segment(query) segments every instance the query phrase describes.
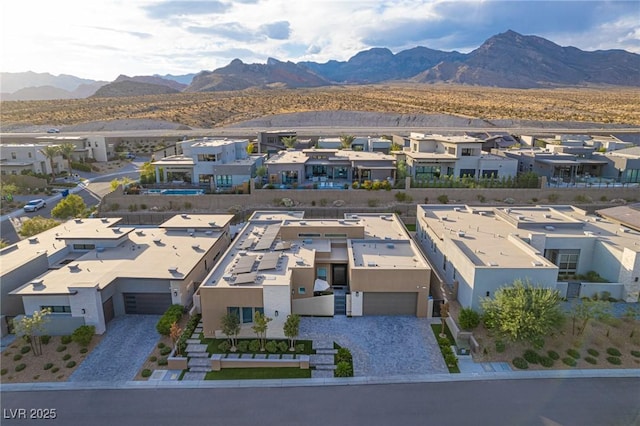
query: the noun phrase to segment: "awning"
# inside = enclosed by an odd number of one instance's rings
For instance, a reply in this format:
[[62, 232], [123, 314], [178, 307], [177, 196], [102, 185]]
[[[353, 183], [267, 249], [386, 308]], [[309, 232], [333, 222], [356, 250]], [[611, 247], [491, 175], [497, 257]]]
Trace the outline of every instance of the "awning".
[[316, 279], [314, 285], [314, 292], [319, 292], [324, 291], [330, 288], [330, 286], [327, 281], [320, 279]]

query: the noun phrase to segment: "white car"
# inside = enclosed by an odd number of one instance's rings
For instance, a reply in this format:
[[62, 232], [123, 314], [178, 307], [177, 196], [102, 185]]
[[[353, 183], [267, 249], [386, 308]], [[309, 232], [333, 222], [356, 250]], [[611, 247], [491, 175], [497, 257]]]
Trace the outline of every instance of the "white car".
[[46, 207], [46, 202], [42, 199], [35, 199], [37, 200], [32, 200], [27, 203], [24, 207], [24, 211], [27, 212], [34, 212], [38, 210]]

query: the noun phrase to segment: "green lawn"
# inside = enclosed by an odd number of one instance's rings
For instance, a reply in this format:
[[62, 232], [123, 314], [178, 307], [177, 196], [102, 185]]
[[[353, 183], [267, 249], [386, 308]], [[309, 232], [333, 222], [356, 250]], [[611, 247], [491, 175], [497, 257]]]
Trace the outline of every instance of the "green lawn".
[[230, 368], [219, 371], [213, 371], [206, 374], [205, 380], [233, 380], [256, 379], [284, 379], [307, 378], [311, 378], [311, 370], [292, 367], [273, 368], [265, 367], [263, 368]]
[[405, 228], [406, 227], [408, 231], [413, 232], [417, 231], [416, 230], [416, 224], [405, 224]]

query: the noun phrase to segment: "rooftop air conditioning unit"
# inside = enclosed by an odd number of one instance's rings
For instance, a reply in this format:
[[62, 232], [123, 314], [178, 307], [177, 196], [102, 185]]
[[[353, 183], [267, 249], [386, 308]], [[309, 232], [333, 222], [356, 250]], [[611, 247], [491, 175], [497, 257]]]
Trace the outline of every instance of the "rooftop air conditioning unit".
[[139, 236], [144, 236], [145, 234], [143, 230], [138, 230], [140, 231], [136, 231], [136, 234]]
[[465, 237], [465, 232], [463, 231], [458, 231], [457, 236], [463, 238], [461, 237]]
[[120, 233], [121, 231], [122, 230], [118, 227], [114, 227], [116, 228], [113, 228], [113, 232], [116, 233]]
[[37, 237], [31, 237], [33, 238], [29, 238], [28, 240], [30, 244], [37, 244], [39, 241]]
[[455, 207], [453, 208], [454, 212], [460, 212], [460, 208], [459, 207]]
[[189, 215], [187, 214], [181, 214], [181, 217], [184, 219], [189, 219]]
[[109, 221], [109, 219], [107, 218], [103, 218], [100, 220], [104, 223], [108, 223]]
[[199, 250], [200, 246], [199, 244], [195, 244], [191, 246], [193, 247], [192, 248], [195, 250]]
[[538, 267], [543, 266], [543, 263], [539, 261], [532, 261], [532, 265]]
[[37, 280], [32, 280], [30, 283], [34, 289], [37, 288], [43, 287], [44, 286], [43, 282], [45, 282], [41, 279]]
[[378, 265], [374, 262], [368, 262], [367, 265], [369, 267], [375, 267]]
[[211, 221], [210, 223], [209, 221], [209, 225], [212, 227], [215, 227], [216, 226], [216, 222], [215, 221]]
[[172, 266], [174, 267], [170, 267], [169, 266], [168, 271], [172, 273], [177, 273], [178, 271], [178, 267], [176, 266]]
[[630, 231], [630, 229], [622, 227], [619, 228], [620, 232], [627, 233], [631, 232]]
[[299, 224], [301, 225], [305, 225], [308, 223], [305, 221], [300, 221]]
[[547, 219], [550, 219], [551, 218], [551, 214], [545, 213], [547, 214], [543, 214], [543, 217]]
[[82, 219], [80, 218], [76, 218], [75, 221], [75, 223], [79, 224], [83, 223]]

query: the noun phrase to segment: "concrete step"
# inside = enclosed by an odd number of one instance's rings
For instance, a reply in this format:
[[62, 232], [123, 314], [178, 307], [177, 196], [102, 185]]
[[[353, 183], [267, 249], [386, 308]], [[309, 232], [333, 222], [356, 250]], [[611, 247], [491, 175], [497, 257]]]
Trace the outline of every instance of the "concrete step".
[[313, 354], [309, 356], [309, 361], [311, 366], [326, 365], [333, 365], [334, 363], [334, 355], [330, 354]]
[[316, 349], [316, 354], [319, 355], [333, 355], [337, 354], [338, 350], [336, 349]]
[[316, 378], [320, 379], [333, 378], [334, 374], [333, 370], [320, 370], [316, 369], [311, 371], [311, 378]]
[[212, 371], [210, 368], [200, 367], [194, 367], [189, 369], [189, 372], [201, 372], [206, 373]]
[[316, 371], [317, 370], [327, 370], [332, 371], [336, 369], [336, 365], [319, 365], [315, 366]]
[[190, 358], [188, 362], [188, 366], [191, 370], [192, 367], [205, 367], [210, 368], [211, 363], [209, 359], [207, 358]]
[[188, 357], [191, 358], [210, 358], [210, 356], [207, 352], [201, 353], [203, 352], [195, 352], [197, 353], [192, 353], [188, 354]]
[[188, 344], [186, 350], [187, 352], [191, 353], [202, 352], [206, 352], [207, 348], [207, 344]]
[[316, 350], [323, 349], [334, 349], [334, 343], [333, 341], [315, 340], [314, 340], [312, 344], [312, 348]]
[[197, 338], [190, 338], [192, 339], [187, 339], [186, 342], [188, 344], [201, 344], [201, 340]]
[[204, 380], [206, 372], [186, 372], [183, 377], [182, 381], [200, 380]]

